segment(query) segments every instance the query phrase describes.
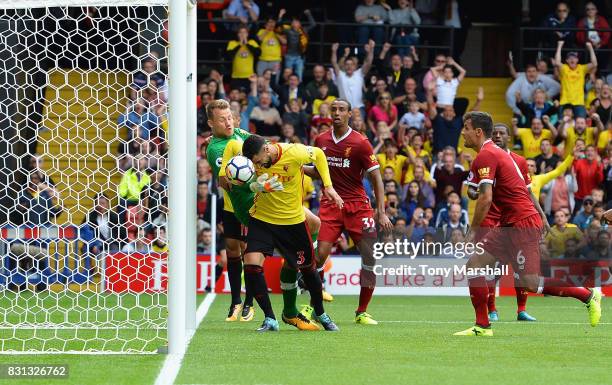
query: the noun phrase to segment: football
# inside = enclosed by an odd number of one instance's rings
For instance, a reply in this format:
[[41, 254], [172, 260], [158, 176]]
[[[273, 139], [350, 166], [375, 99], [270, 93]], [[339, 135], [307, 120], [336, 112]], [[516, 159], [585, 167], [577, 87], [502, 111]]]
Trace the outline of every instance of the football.
[[232, 158], [228, 163], [226, 167], [226, 175], [232, 183], [238, 184], [242, 184], [248, 182], [252, 178], [255, 173], [254, 166], [251, 160], [243, 156], [239, 155]]

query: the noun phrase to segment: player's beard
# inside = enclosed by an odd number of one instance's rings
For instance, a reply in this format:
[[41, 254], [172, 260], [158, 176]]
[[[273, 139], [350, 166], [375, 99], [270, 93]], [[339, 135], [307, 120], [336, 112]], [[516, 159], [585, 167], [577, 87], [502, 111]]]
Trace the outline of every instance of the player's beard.
[[267, 168], [271, 167], [272, 163], [272, 160], [270, 155], [264, 164], [263, 162], [263, 168]]

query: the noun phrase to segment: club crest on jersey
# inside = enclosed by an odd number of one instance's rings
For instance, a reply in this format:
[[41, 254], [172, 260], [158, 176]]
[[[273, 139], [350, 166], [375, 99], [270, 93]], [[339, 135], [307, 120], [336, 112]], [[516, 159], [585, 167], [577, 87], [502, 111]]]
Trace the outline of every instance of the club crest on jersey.
[[353, 147], [348, 147], [345, 149], [344, 156], [348, 158], [350, 155], [352, 148]]
[[289, 168], [289, 165], [284, 165], [283, 168], [284, 171], [287, 172], [288, 172]]
[[479, 168], [478, 171], [479, 176], [481, 179], [484, 178], [488, 178], [490, 173], [490, 167], [482, 167], [484, 168]]
[[370, 158], [372, 162], [377, 162], [377, 159], [375, 155], [373, 153], [372, 155], [371, 153]]
[[220, 157], [216, 159], [215, 162], [218, 167], [221, 167], [222, 163], [222, 159], [223, 161], [222, 157]]

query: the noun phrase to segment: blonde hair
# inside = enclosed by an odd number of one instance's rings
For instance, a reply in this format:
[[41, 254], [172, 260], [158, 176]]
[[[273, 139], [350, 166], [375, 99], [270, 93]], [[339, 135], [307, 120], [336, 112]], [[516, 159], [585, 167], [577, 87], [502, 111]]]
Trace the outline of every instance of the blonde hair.
[[218, 99], [211, 102], [206, 105], [206, 112], [208, 119], [212, 119], [213, 115], [213, 111], [216, 109], [223, 110], [228, 109], [230, 108], [230, 104], [224, 99]]

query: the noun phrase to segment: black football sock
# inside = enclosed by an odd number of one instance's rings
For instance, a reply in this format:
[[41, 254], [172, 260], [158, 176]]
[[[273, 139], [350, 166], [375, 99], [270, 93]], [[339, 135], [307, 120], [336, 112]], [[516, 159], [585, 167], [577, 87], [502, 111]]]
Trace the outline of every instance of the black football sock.
[[310, 293], [311, 299], [311, 303], [317, 316], [323, 315], [324, 311], [322, 293], [322, 286], [319, 274], [316, 270], [302, 270], [302, 273], [305, 284]]
[[230, 286], [232, 301], [232, 305], [239, 304], [241, 303], [241, 295], [242, 273], [242, 260], [239, 258], [228, 258], [227, 263], [227, 270], [228, 278]]
[[267, 286], [263, 272], [263, 267], [256, 265], [244, 265], [246, 290], [251, 293], [264, 313], [265, 316], [274, 319], [275, 317], [267, 290]]

